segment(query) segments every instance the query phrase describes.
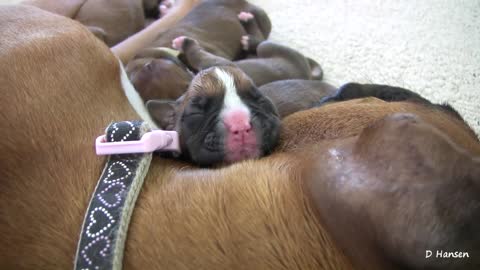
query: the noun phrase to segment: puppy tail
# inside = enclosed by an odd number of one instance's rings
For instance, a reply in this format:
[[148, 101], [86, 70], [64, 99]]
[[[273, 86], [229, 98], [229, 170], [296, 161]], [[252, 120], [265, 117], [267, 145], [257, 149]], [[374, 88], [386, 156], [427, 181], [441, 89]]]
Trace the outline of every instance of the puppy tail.
[[310, 75], [312, 80], [322, 80], [323, 78], [323, 70], [319, 64], [314, 60], [310, 58], [306, 57], [307, 61], [310, 67]]

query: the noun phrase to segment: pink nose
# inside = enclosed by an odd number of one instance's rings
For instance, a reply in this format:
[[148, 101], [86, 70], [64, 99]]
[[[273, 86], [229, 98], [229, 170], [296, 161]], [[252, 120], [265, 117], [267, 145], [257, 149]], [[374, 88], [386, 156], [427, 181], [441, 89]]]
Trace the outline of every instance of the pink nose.
[[248, 134], [251, 130], [250, 118], [248, 113], [246, 111], [242, 110], [235, 110], [229, 112], [225, 115], [223, 120], [225, 125], [227, 129], [230, 134], [236, 137], [242, 137], [246, 134]]

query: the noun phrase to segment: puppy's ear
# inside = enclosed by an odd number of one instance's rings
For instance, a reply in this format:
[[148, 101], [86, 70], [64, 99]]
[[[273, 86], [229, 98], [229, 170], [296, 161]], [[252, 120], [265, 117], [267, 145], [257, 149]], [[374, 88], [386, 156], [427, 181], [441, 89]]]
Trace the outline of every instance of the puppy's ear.
[[150, 100], [145, 104], [148, 110], [153, 119], [160, 128], [166, 130], [175, 130], [175, 125], [177, 116], [176, 109], [178, 102], [171, 100]]

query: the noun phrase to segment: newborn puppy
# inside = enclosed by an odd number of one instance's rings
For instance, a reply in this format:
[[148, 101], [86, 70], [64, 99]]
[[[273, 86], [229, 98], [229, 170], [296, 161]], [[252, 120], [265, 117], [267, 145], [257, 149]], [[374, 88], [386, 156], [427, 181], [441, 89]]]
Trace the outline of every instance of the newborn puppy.
[[337, 88], [325, 82], [313, 80], [282, 80], [266, 84], [260, 87], [259, 88], [260, 92], [269, 98], [276, 107], [282, 119], [287, 116], [296, 112], [309, 109], [315, 107], [322, 98], [334, 94], [337, 90]]
[[151, 47], [170, 47], [172, 40], [180, 36], [188, 36], [198, 41], [205, 50], [216, 55], [232, 60], [240, 57], [242, 52], [242, 47], [239, 41], [242, 36], [249, 35], [254, 40], [265, 40], [271, 32], [271, 24], [269, 19], [264, 10], [243, 0], [203, 0], [196, 6], [183, 18], [174, 26], [166, 31], [159, 34], [158, 38], [151, 45]]
[[182, 156], [202, 166], [207, 166], [225, 163], [231, 163], [247, 159], [258, 158], [271, 152], [276, 145], [279, 137], [280, 121], [277, 111], [273, 103], [258, 90], [247, 76], [238, 68], [227, 66], [220, 66], [205, 70], [196, 75], [186, 93], [176, 101], [147, 101], [147, 107], [152, 117], [162, 129], [171, 130], [176, 130], [179, 134]]
[[139, 54], [127, 65], [126, 70], [130, 80], [144, 101], [156, 99], [170, 99], [175, 100], [184, 94], [193, 78], [194, 74], [188, 70], [186, 66], [179, 60], [174, 52], [165, 48], [150, 48], [144, 50]]
[[[258, 57], [235, 61], [234, 64], [244, 71], [254, 82], [258, 86], [274, 81], [290, 79], [304, 79], [309, 80], [313, 79], [322, 80], [323, 74], [320, 65], [313, 60], [307, 58], [297, 51], [285, 46], [268, 41], [263, 41], [257, 47], [254, 42], [250, 44], [246, 35], [247, 40], [242, 39], [242, 44], [247, 45], [244, 49], [254, 52]], [[172, 46], [181, 52], [179, 58], [191, 69], [195, 72], [217, 65], [228, 65], [233, 63], [229, 60], [215, 55], [204, 50], [197, 41], [188, 37], [178, 37], [173, 42]]]
[[179, 57], [182, 61], [178, 60], [177, 56], [160, 49], [146, 49], [127, 65], [127, 72], [131, 81], [141, 96], [146, 101], [153, 99], [177, 98], [184, 93], [193, 76], [189, 69], [197, 72], [213, 66], [224, 65], [235, 65], [244, 71], [253, 81], [257, 87], [273, 81], [292, 79], [312, 79], [321, 80], [323, 73], [319, 65], [314, 61], [305, 57], [300, 53], [290, 48], [267, 41], [261, 42], [256, 51], [258, 58], [239, 60], [234, 62], [207, 52], [195, 40], [180, 36], [173, 41], [173, 47], [181, 52]]
[[117, 0], [113, 1], [105, 0], [73, 0], [67, 1], [45, 0], [26, 0], [21, 3], [32, 5], [48, 11], [62, 15], [73, 19], [83, 24], [95, 35], [110, 47], [120, 42], [135, 33], [141, 30], [145, 26], [144, 4], [152, 5], [151, 0]]
[[[197, 40], [204, 49], [209, 52], [229, 60], [245, 57], [247, 52], [242, 50], [241, 37], [247, 38], [252, 43], [257, 43], [266, 39], [271, 31], [271, 23], [265, 11], [243, 0], [203, 0], [174, 26], [168, 30], [160, 34], [150, 47], [143, 50], [133, 60], [128, 63], [126, 70], [133, 84], [144, 100], [171, 98], [163, 94], [167, 92], [174, 92], [181, 96], [187, 88], [166, 88], [165, 81], [153, 78], [150, 76], [163, 76], [160, 74], [171, 73], [169, 69], [174, 61], [169, 57], [152, 57], [153, 54], [144, 52], [156, 48], [169, 48], [175, 38], [186, 35]], [[184, 74], [179, 77], [170, 77], [170, 79], [183, 80], [188, 77], [192, 78], [185, 68]], [[177, 85], [184, 85], [186, 81], [180, 81]]]

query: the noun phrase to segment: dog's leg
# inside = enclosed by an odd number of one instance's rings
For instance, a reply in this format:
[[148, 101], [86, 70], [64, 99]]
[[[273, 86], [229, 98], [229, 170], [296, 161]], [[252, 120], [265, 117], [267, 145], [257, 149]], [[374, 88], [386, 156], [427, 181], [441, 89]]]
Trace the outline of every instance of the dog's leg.
[[321, 80], [323, 76], [323, 71], [320, 65], [315, 61], [313, 59], [307, 58], [299, 52], [289, 47], [276, 43], [269, 41], [264, 41], [256, 48], [256, 53], [259, 58], [271, 58], [275, 57], [282, 58], [295, 65], [298, 72], [307, 76], [303, 79], [308, 79]]
[[266, 12], [262, 9], [254, 5], [250, 5], [247, 9], [246, 11], [252, 14], [253, 14], [256, 24], [264, 39], [268, 38], [271, 32], [272, 27], [271, 22]]
[[226, 59], [212, 54], [204, 50], [196, 40], [183, 36], [173, 39], [172, 47], [178, 50], [182, 53], [178, 56], [189, 68], [195, 72], [214, 66], [225, 65], [232, 65], [232, 62]]
[[249, 12], [242, 12], [238, 14], [238, 17], [245, 29], [247, 35], [242, 36], [241, 41], [243, 50], [249, 53], [255, 53], [257, 47], [260, 43], [266, 39], [265, 34], [261, 31], [254, 14]]

